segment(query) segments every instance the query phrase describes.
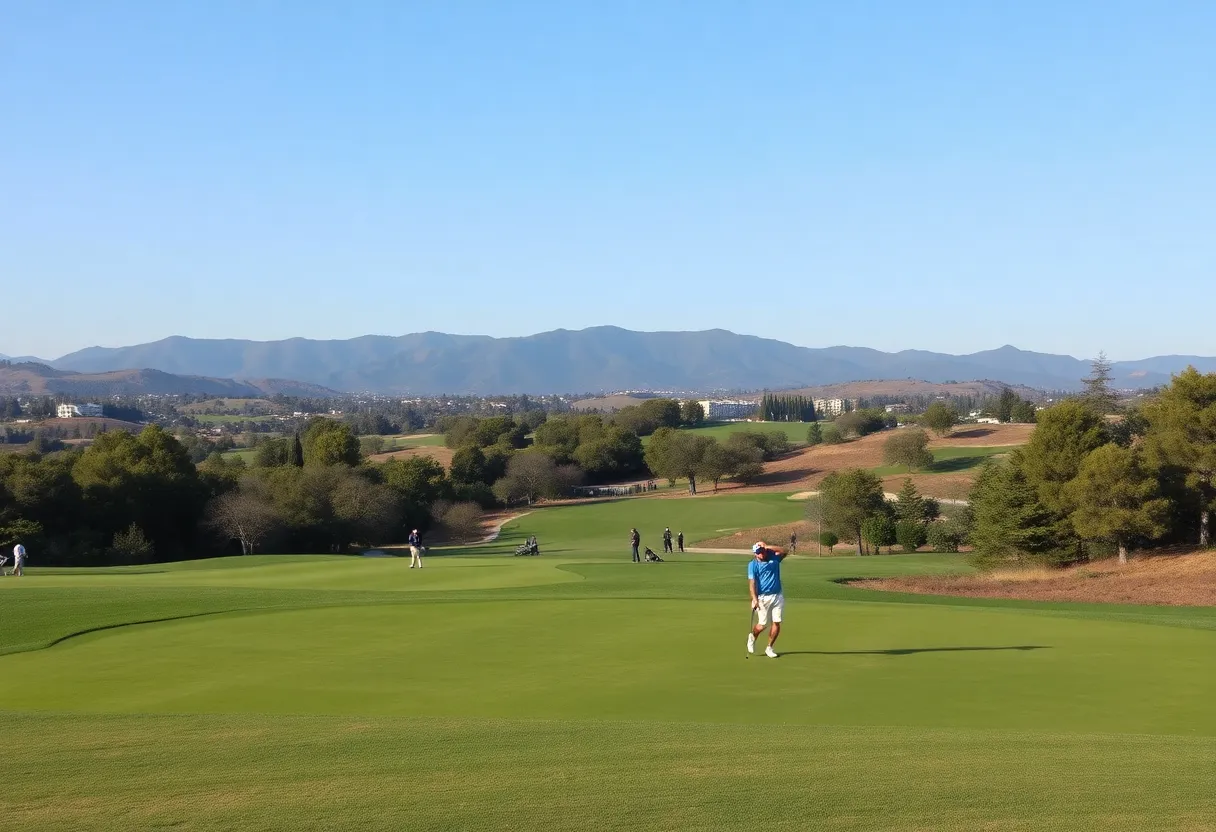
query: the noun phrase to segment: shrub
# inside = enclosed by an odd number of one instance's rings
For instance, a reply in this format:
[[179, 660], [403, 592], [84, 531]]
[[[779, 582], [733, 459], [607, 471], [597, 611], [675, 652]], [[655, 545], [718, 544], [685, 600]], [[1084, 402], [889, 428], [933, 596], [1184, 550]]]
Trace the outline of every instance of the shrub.
[[928, 525], [926, 536], [927, 543], [934, 551], [954, 553], [958, 552], [961, 542], [961, 535], [951, 524], [934, 522]]
[[914, 552], [926, 542], [926, 529], [923, 523], [910, 520], [903, 520], [896, 523], [896, 539], [903, 550], [908, 553]]
[[827, 531], [819, 534], [819, 541], [822, 545], [827, 547], [831, 554], [835, 545], [839, 544], [839, 539], [838, 535], [831, 531]]

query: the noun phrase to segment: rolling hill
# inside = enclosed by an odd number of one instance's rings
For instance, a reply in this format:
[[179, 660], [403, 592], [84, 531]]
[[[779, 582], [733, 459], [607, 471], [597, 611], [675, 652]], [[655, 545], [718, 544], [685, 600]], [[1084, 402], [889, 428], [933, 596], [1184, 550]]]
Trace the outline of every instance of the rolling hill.
[[[627, 390], [696, 391], [814, 387], [865, 380], [916, 379], [935, 383], [985, 379], [1043, 389], [1077, 389], [1089, 363], [1073, 357], [1024, 351], [1010, 346], [960, 356], [910, 349], [893, 354], [860, 347], [805, 348], [775, 340], [717, 330], [690, 332], [638, 332], [612, 327], [597, 327], [577, 331], [561, 330], [514, 338], [454, 335], [435, 332], [322, 341], [297, 338], [279, 341], [215, 340], [174, 337], [151, 343], [119, 348], [90, 347], [50, 362], [56, 369], [95, 373], [138, 367], [179, 375], [242, 379], [291, 378], [337, 390], [426, 394], [449, 393], [542, 393]], [[1114, 364], [1117, 386], [1143, 389], [1167, 382], [1170, 374], [1192, 364], [1204, 371], [1216, 371], [1216, 357], [1164, 356]]]
[[93, 398], [117, 395], [183, 394], [206, 394], [229, 397], [259, 397], [280, 394], [295, 396], [331, 396], [336, 392], [317, 385], [277, 379], [256, 379], [237, 381], [231, 379], [176, 375], [157, 370], [121, 370], [97, 373], [81, 373], [55, 369], [41, 363], [0, 363], [0, 394], [15, 395], [58, 395], [82, 398]]

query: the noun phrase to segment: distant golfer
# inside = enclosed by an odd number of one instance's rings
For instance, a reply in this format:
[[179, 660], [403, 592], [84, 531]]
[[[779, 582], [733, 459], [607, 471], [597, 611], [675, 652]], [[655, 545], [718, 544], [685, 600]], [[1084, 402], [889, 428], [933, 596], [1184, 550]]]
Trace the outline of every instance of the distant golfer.
[[641, 562], [639, 550], [640, 542], [640, 534], [636, 528], [632, 528], [630, 534], [630, 540], [633, 562]]
[[23, 568], [26, 557], [26, 549], [21, 543], [17, 543], [13, 549], [14, 565], [9, 575], [21, 577], [23, 574]]
[[790, 536], [790, 540], [788, 552], [792, 554], [796, 553], [797, 541], [797, 532], [792, 532]]
[[748, 579], [751, 607], [757, 611], [757, 621], [747, 638], [747, 651], [754, 654], [756, 638], [768, 627], [770, 616], [772, 620], [768, 643], [764, 654], [771, 658], [778, 658], [773, 646], [780, 634], [784, 603], [780, 575], [781, 562], [787, 556], [783, 550], [767, 546], [762, 540], [752, 547], [754, 558], [748, 565]]
[[413, 529], [408, 538], [408, 542], [411, 555], [411, 569], [416, 567], [421, 569], [423, 565], [422, 560], [422, 548], [420, 535], [417, 529]]
[[670, 553], [673, 551], [672, 540], [672, 533], [669, 527], [665, 527], [663, 534], [664, 553]]
[[680, 552], [683, 553], [684, 551], [684, 536], [681, 530], [677, 535], [677, 544]]

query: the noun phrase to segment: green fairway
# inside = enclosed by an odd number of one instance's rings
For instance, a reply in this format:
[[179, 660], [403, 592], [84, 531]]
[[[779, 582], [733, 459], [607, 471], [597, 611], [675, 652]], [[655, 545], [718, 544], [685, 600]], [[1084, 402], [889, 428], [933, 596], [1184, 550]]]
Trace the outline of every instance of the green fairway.
[[[727, 422], [709, 425], [704, 427], [682, 429], [689, 432], [716, 438], [720, 441], [724, 441], [732, 434], [742, 432], [762, 432], [779, 431], [785, 434], [787, 441], [795, 445], [802, 445], [806, 443], [808, 431], [811, 423], [793, 422], [751, 422], [744, 421], [740, 422]], [[643, 444], [647, 444], [649, 437], [643, 437]]]
[[[0, 794], [0, 818], [14, 829], [532, 830], [536, 829], [1119, 830], [1216, 830], [1216, 670], [1216, 610], [1031, 603], [884, 594], [840, 585], [840, 578], [963, 570], [958, 556], [794, 558], [783, 567], [787, 607], [781, 659], [744, 658], [745, 557], [676, 553], [661, 564], [631, 564], [626, 534], [635, 524], [656, 551], [664, 524], [692, 538], [797, 519], [804, 507], [778, 494], [610, 502], [539, 510], [510, 523], [494, 545], [429, 557], [420, 572], [401, 559], [342, 557], [252, 557], [114, 569], [32, 570], [22, 579], [0, 579], [0, 748], [19, 785]], [[515, 543], [533, 533], [541, 543], [541, 558], [510, 558]]]
[[443, 434], [409, 434], [383, 437], [384, 443], [382, 451], [390, 451], [416, 447], [442, 447], [446, 443]]
[[[952, 473], [973, 469], [981, 465], [990, 458], [1007, 454], [1019, 446], [947, 446], [930, 449], [934, 459], [933, 465], [917, 473]], [[906, 473], [907, 469], [903, 466], [883, 466], [871, 469], [876, 475], [885, 476]]]

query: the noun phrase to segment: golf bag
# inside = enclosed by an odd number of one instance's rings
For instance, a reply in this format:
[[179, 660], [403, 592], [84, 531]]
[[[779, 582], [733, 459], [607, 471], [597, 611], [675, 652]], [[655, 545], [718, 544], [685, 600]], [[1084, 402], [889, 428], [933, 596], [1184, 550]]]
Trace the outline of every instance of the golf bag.
[[663, 562], [663, 559], [656, 554], [653, 550], [646, 546], [645, 551], [645, 560], [648, 562]]

